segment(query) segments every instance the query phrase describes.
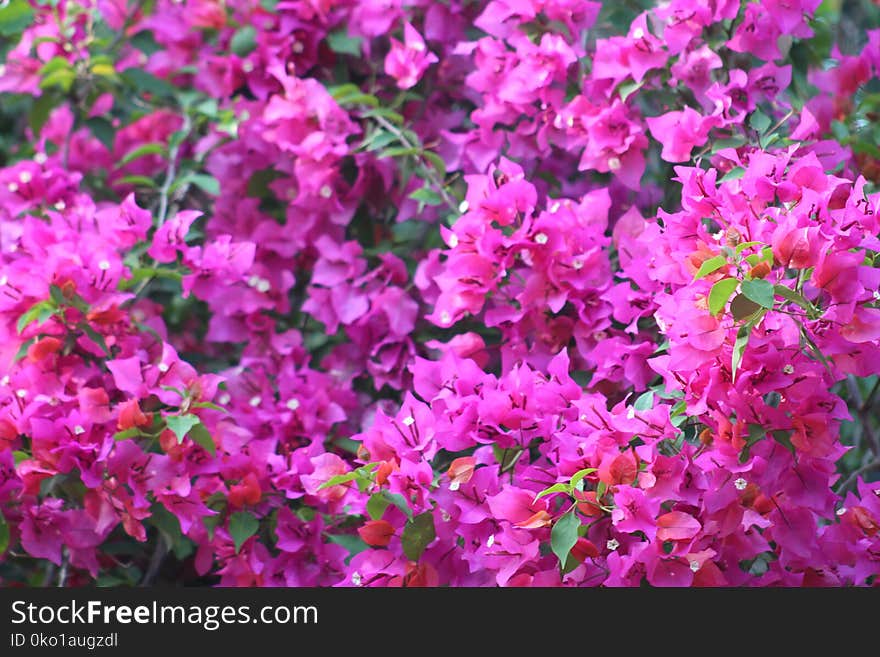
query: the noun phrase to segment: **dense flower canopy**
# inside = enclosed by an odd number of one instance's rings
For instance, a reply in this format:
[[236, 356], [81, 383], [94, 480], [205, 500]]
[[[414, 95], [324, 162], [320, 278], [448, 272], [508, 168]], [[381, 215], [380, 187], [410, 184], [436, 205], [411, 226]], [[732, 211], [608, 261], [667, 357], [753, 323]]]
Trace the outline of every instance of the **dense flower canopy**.
[[0, 584], [123, 585], [164, 581], [231, 586], [862, 586], [880, 583], [880, 399], [880, 132], [880, 7], [854, 1], [856, 15], [827, 0], [585, 2], [580, 0], [9, 0], [0, 14], [0, 395]]

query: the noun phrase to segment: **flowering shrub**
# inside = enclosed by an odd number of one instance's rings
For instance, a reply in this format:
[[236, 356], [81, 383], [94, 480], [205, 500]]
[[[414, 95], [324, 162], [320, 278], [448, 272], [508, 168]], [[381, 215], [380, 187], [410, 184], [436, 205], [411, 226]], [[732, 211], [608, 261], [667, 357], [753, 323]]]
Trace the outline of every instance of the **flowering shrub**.
[[728, 586], [873, 585], [880, 575], [880, 303], [880, 134], [880, 9], [871, 3], [800, 0], [605, 3], [568, 0], [405, 2], [398, 0], [10, 0], [0, 5], [0, 338], [0, 581], [5, 585], [129, 585], [165, 581], [242, 586]]

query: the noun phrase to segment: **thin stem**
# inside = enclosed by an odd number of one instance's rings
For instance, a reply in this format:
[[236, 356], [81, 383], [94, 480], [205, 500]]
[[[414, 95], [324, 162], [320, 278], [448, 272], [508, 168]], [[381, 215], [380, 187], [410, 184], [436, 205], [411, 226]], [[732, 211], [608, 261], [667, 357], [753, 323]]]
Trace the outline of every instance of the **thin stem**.
[[158, 573], [161, 567], [168, 550], [164, 536], [159, 534], [157, 545], [153, 553], [147, 570], [141, 582], [141, 586], [150, 586]]
[[[420, 154], [418, 157], [419, 161], [426, 173], [428, 180], [439, 192], [444, 201], [454, 212], [458, 212], [458, 205], [446, 190], [443, 182], [439, 180], [432, 166], [424, 160]], [[411, 142], [398, 128], [381, 116], [375, 116], [374, 119], [383, 127], [390, 132], [407, 148], [413, 149], [419, 147]]]
[[859, 476], [875, 469], [880, 469], [880, 459], [875, 459], [851, 473], [847, 479], [843, 483], [838, 486], [836, 493], [840, 495], [856, 482]]
[[145, 0], [137, 0], [127, 13], [123, 23], [109, 47], [110, 52], [115, 50], [127, 37], [128, 30], [132, 25], [137, 14], [145, 3]]
[[[166, 221], [168, 212], [170, 189], [177, 174], [177, 159], [179, 155], [180, 147], [186, 139], [186, 136], [172, 146], [169, 151], [169, 160], [165, 178], [159, 193], [159, 206], [157, 219], [158, 223], [157, 227], [161, 227]], [[184, 122], [182, 129], [187, 136], [192, 128], [192, 124], [190, 116], [185, 112], [183, 116]]]
[[880, 387], [880, 378], [879, 376], [871, 390], [859, 408], [859, 412], [866, 412], [872, 407], [874, 398], [877, 392]]
[[65, 586], [69, 565], [69, 553], [67, 548], [63, 548], [62, 557], [62, 563], [59, 574], [58, 579], [57, 587], [62, 588]]

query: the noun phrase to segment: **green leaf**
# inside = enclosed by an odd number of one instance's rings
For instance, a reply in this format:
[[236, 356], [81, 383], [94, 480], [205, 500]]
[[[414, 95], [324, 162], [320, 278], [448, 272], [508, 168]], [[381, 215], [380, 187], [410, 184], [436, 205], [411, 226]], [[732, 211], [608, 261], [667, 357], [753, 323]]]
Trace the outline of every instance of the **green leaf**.
[[230, 48], [232, 52], [241, 57], [244, 57], [253, 51], [256, 47], [256, 29], [251, 25], [245, 25], [239, 29], [234, 33], [230, 42]]
[[404, 513], [408, 519], [413, 520], [413, 514], [405, 498], [401, 494], [393, 493], [387, 490], [383, 490], [381, 494], [389, 503], [397, 507], [400, 511]]
[[433, 515], [431, 512], [424, 512], [414, 517], [405, 524], [401, 538], [402, 548], [405, 555], [412, 561], [418, 561], [426, 548], [436, 538], [436, 533]]
[[131, 150], [122, 157], [118, 162], [116, 166], [118, 168], [138, 158], [149, 155], [166, 155], [166, 148], [164, 144], [154, 142], [141, 145]]
[[27, 0], [12, 0], [0, 9], [0, 35], [7, 37], [11, 37], [18, 34], [32, 23], [33, 19], [33, 12]]
[[182, 443], [188, 432], [195, 426], [200, 423], [200, 419], [195, 414], [184, 414], [180, 415], [168, 415], [164, 417], [166, 423], [169, 429], [171, 429], [178, 439], [178, 444]]
[[738, 294], [733, 300], [730, 305], [730, 310], [733, 317], [737, 321], [748, 318], [753, 315], [761, 309], [760, 306], [747, 298], [742, 294]]
[[739, 280], [735, 278], [725, 278], [715, 283], [711, 289], [708, 298], [708, 302], [709, 310], [712, 315], [717, 315], [723, 311], [727, 303], [739, 284]]
[[201, 421], [190, 429], [189, 436], [194, 442], [206, 450], [212, 456], [216, 456], [216, 445], [210, 433]]
[[427, 187], [423, 187], [411, 193], [409, 197], [415, 200], [430, 206], [435, 206], [443, 203], [443, 199], [438, 193]]
[[238, 554], [243, 544], [259, 530], [259, 521], [249, 512], [240, 511], [232, 514], [229, 519], [228, 531], [235, 544], [235, 552]]
[[331, 487], [344, 484], [361, 478], [362, 476], [357, 470], [353, 470], [347, 473], [334, 476], [319, 486], [318, 490], [322, 490]]
[[213, 176], [205, 174], [190, 174], [187, 178], [191, 183], [197, 186], [209, 194], [216, 196], [220, 195], [220, 185], [218, 180]]
[[328, 534], [327, 538], [329, 542], [342, 546], [353, 556], [369, 548], [369, 546], [356, 534], [340, 534], [334, 535]]
[[128, 41], [128, 43], [148, 56], [153, 54], [161, 50], [161, 46], [156, 41], [151, 30], [142, 30], [131, 37]]
[[149, 93], [160, 97], [173, 98], [175, 94], [175, 88], [166, 81], [155, 76], [139, 68], [130, 68], [122, 72], [121, 77], [140, 94], [145, 93]]
[[55, 313], [56, 309], [52, 302], [46, 300], [38, 302], [29, 308], [25, 313], [21, 315], [16, 325], [18, 333], [21, 334], [27, 326], [36, 320], [40, 325]]
[[645, 83], [647, 79], [643, 79], [642, 81], [638, 82], [631, 81], [623, 83], [617, 89], [621, 101], [625, 103], [630, 96], [641, 88]]
[[213, 410], [225, 413], [229, 413], [229, 411], [221, 406], [218, 405], [211, 402], [196, 402], [191, 404], [191, 408], [204, 408]]
[[51, 300], [58, 306], [64, 306], [69, 305], [68, 301], [60, 287], [53, 284], [49, 286], [49, 292]]
[[405, 147], [401, 146], [399, 147], [393, 147], [382, 150], [378, 155], [379, 159], [391, 157], [400, 157], [418, 155], [422, 150], [418, 147]]
[[13, 359], [13, 363], [17, 362], [26, 356], [28, 350], [30, 346], [36, 342], [37, 338], [33, 337], [24, 342], [20, 347]]
[[726, 256], [720, 255], [708, 259], [703, 262], [694, 277], [694, 280], [698, 280], [716, 271], [728, 263], [727, 262]]
[[595, 468], [586, 468], [581, 470], [580, 470], [573, 474], [570, 481], [570, 485], [573, 490], [582, 490], [582, 482], [584, 478], [598, 470]]
[[741, 167], [734, 167], [723, 176], [718, 182], [721, 183], [738, 180], [742, 178], [745, 173], [745, 169]]
[[366, 509], [371, 519], [376, 520], [381, 519], [390, 503], [381, 493], [374, 493], [369, 499], [366, 505]]
[[423, 157], [428, 160], [437, 171], [441, 179], [446, 178], [446, 168], [445, 161], [437, 154], [431, 151], [427, 150], [422, 153]]
[[711, 153], [714, 154], [722, 150], [729, 148], [738, 148], [746, 143], [745, 137], [740, 136], [726, 138], [713, 141]]
[[117, 181], [121, 184], [127, 184], [135, 186], [147, 187], [152, 189], [160, 187], [153, 179], [146, 176], [140, 175], [129, 175], [122, 177]]
[[769, 281], [761, 279], [744, 280], [741, 286], [741, 290], [745, 297], [764, 308], [772, 309], [774, 305], [774, 289], [773, 284]]
[[10, 537], [10, 530], [1, 509], [0, 511], [0, 556], [2, 556], [6, 551], [9, 545]]
[[772, 120], [760, 110], [755, 110], [751, 115], [749, 119], [749, 125], [760, 134], [763, 134], [771, 125]]
[[551, 550], [556, 555], [559, 560], [560, 566], [563, 567], [571, 550], [577, 541], [578, 537], [578, 529], [580, 525], [580, 521], [576, 514], [571, 511], [569, 511], [558, 520], [553, 526], [551, 532]]
[[96, 331], [91, 325], [86, 322], [82, 322], [79, 326], [83, 331], [87, 337], [97, 344], [108, 357], [113, 356], [103, 336]]
[[392, 143], [395, 143], [399, 138], [393, 133], [381, 130], [377, 130], [360, 146], [368, 151], [374, 151], [385, 147]]
[[55, 107], [57, 100], [56, 95], [51, 93], [43, 93], [40, 97], [35, 100], [28, 115], [29, 124], [34, 134], [39, 135], [51, 111]]
[[399, 113], [387, 108], [381, 107], [376, 107], [362, 113], [362, 116], [368, 118], [381, 117], [398, 126], [402, 125], [404, 122], [404, 117]]
[[796, 453], [796, 449], [791, 440], [791, 432], [786, 430], [775, 430], [771, 432], [771, 434], [774, 440], [785, 447], [794, 456]]
[[129, 439], [137, 437], [141, 435], [141, 431], [139, 427], [131, 427], [131, 428], [115, 433], [113, 437], [115, 441], [120, 441]]
[[654, 405], [654, 390], [649, 390], [638, 397], [634, 403], [633, 408], [638, 411], [644, 411], [652, 409]]
[[735, 248], [735, 254], [738, 256], [742, 254], [742, 252], [749, 248], [761, 245], [764, 243], [757, 241], [748, 241], [750, 242], [739, 243]]
[[773, 287], [774, 293], [788, 300], [809, 311], [813, 311], [814, 309], [811, 303], [799, 293], [784, 285], [778, 284]]
[[361, 47], [362, 37], [352, 37], [348, 35], [346, 30], [340, 30], [329, 34], [326, 38], [328, 45], [332, 51], [340, 54], [344, 54], [356, 56], [360, 56], [361, 52]]
[[739, 328], [735, 342], [732, 355], [732, 363], [731, 372], [732, 382], [735, 383], [736, 375], [742, 360], [751, 333], [752, 327], [750, 323], [748, 323]]
[[113, 149], [115, 137], [115, 131], [110, 121], [102, 117], [93, 117], [86, 120], [85, 123], [94, 136], [109, 150]]
[[568, 482], [559, 482], [544, 489], [535, 496], [534, 501], [536, 501], [546, 495], [562, 492], [570, 494], [571, 488], [571, 484]]
[[150, 509], [151, 514], [149, 518], [149, 522], [164, 534], [168, 542], [168, 544], [172, 546], [183, 538], [178, 518], [159, 503], [152, 505]]

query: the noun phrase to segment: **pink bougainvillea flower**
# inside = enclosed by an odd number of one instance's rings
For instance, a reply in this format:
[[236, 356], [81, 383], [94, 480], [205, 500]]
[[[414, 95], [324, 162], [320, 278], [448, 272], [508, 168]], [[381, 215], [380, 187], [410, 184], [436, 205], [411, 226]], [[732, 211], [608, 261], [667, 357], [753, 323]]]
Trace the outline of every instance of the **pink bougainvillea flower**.
[[396, 39], [391, 39], [392, 47], [385, 60], [385, 72], [396, 80], [398, 86], [402, 89], [409, 89], [416, 84], [430, 65], [437, 62], [438, 58], [428, 50], [423, 38], [411, 24], [407, 22], [404, 26], [404, 42], [402, 43]]

